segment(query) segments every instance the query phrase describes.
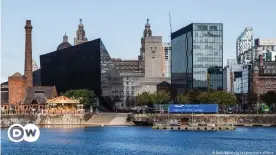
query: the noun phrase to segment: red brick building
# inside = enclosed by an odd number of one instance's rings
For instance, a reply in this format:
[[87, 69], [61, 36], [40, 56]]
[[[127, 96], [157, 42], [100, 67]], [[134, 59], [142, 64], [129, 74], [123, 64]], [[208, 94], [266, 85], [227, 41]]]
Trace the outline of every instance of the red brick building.
[[[5, 112], [12, 109], [17, 113], [28, 113], [32, 109], [36, 109], [38, 110], [45, 109], [46, 99], [49, 98], [57, 97], [57, 92], [54, 86], [43, 87], [45, 86], [33, 86], [32, 55], [32, 28], [31, 21], [27, 19], [25, 28], [26, 34], [25, 53], [24, 76], [17, 72], [8, 78], [8, 82], [1, 84], [1, 110]], [[2, 89], [5, 90], [3, 93]]]
[[12, 104], [20, 104], [20, 103], [24, 98], [24, 97], [26, 94], [26, 77], [17, 72], [8, 78], [9, 97], [9, 103]]
[[276, 91], [276, 61], [263, 61], [263, 59], [261, 55], [259, 61], [259, 62], [256, 63], [254, 68], [253, 68], [251, 85], [252, 91], [253, 92], [259, 95], [264, 94], [269, 91]]

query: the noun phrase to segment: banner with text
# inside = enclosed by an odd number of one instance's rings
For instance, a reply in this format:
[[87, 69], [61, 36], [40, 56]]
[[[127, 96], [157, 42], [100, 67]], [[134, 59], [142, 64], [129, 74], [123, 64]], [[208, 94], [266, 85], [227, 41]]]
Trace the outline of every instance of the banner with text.
[[218, 111], [218, 104], [173, 104], [169, 105], [168, 109], [169, 113], [186, 113], [184, 112], [191, 113], [217, 113]]

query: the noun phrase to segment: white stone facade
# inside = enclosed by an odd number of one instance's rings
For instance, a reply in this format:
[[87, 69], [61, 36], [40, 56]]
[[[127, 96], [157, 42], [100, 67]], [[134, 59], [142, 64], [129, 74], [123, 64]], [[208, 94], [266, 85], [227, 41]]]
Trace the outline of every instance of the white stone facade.
[[164, 55], [163, 60], [163, 75], [168, 78], [171, 77], [171, 44], [169, 43], [163, 43], [163, 57]]
[[164, 81], [167, 81], [165, 82], [171, 83], [170, 78], [160, 77], [157, 77], [153, 78], [142, 78], [138, 79], [138, 83], [137, 84], [135, 87], [135, 96], [138, 96], [136, 95], [143, 93], [141, 92], [146, 92], [153, 93], [157, 92], [157, 87], [156, 85]]
[[144, 73], [140, 72], [126, 72], [124, 73], [120, 73], [120, 75], [123, 80], [123, 106], [121, 107], [127, 107], [128, 98], [132, 100], [135, 95], [135, 88], [138, 84], [139, 81], [138, 80], [139, 78], [144, 77]]
[[162, 64], [163, 60], [162, 51], [162, 37], [160, 36], [147, 36], [149, 37], [145, 37], [145, 77], [163, 77]]
[[228, 92], [235, 93], [246, 93], [250, 90], [248, 90], [249, 82], [249, 69], [250, 65], [246, 64], [239, 64], [238, 65], [237, 60], [232, 59], [227, 61], [228, 63], [226, 67], [224, 68], [223, 73], [223, 90]]

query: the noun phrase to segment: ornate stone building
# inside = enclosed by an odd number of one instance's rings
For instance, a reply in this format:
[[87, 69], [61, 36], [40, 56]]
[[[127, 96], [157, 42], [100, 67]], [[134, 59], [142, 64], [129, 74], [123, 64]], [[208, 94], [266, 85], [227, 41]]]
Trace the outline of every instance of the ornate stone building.
[[251, 84], [252, 92], [253, 92], [259, 95], [264, 94], [269, 91], [275, 91], [276, 89], [276, 61], [263, 61], [263, 57], [261, 54], [259, 57], [259, 61], [254, 63], [253, 72], [251, 75], [252, 76], [251, 79], [252, 80], [250, 84]]
[[135, 60], [130, 60], [114, 59], [113, 57], [112, 61], [115, 67], [115, 69], [119, 71], [120, 72], [133, 72], [140, 71], [143, 69], [139, 67], [141, 66], [140, 65], [141, 61]]
[[157, 84], [158, 84], [163, 81], [166, 81], [170, 83], [170, 79], [169, 78], [165, 78], [163, 72], [163, 58], [164, 60], [163, 51], [162, 36], [152, 36], [152, 31], [150, 28], [149, 19], [147, 19], [147, 24], [146, 22], [145, 28], [143, 32], [143, 36], [141, 39], [141, 45], [140, 52], [139, 61], [141, 61], [141, 67], [145, 73], [144, 77], [138, 79], [136, 86], [135, 84], [134, 92], [135, 96], [145, 91], [152, 93], [156, 92], [157, 90]]
[[140, 64], [139, 64], [141, 69], [144, 71], [145, 65], [145, 38], [151, 36], [152, 36], [152, 32], [150, 27], [151, 27], [149, 23], [149, 19], [147, 19], [147, 23], [145, 24], [145, 28], [143, 32], [143, 36], [141, 38], [141, 42], [140, 55], [138, 57], [139, 62], [140, 60]]
[[68, 41], [68, 37], [65, 32], [65, 35], [63, 37], [63, 41], [57, 48], [57, 50], [61, 50], [72, 46]]
[[86, 38], [83, 24], [82, 23], [82, 19], [80, 19], [80, 23], [79, 23], [77, 32], [76, 33], [76, 38], [74, 38], [74, 45], [77, 45], [82, 43], [87, 42], [88, 39]]
[[137, 83], [137, 79], [141, 77], [144, 77], [143, 69], [141, 67], [141, 61], [137, 60], [126, 60], [116, 59], [112, 59], [112, 64], [113, 62], [114, 67], [120, 74], [120, 76], [123, 81], [122, 97], [121, 99], [122, 103], [120, 102], [117, 103], [116, 106], [117, 109], [125, 109], [130, 106], [133, 105], [134, 97], [134, 87], [135, 87]]

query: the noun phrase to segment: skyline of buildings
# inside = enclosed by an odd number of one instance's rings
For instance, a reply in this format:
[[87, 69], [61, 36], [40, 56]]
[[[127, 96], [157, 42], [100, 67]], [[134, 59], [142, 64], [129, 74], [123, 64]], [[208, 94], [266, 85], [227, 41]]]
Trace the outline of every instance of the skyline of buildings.
[[[241, 94], [243, 99], [248, 102], [247, 96], [244, 97], [245, 94], [252, 93], [256, 93], [258, 96], [267, 92], [271, 90], [276, 90], [276, 59], [275, 55], [276, 55], [275, 49], [276, 43], [276, 39], [268, 39], [260, 38], [254, 39], [251, 32], [251, 37], [249, 41], [247, 36], [245, 39], [241, 39], [241, 35], [238, 39], [238, 41], [244, 41], [243, 43], [251, 46], [244, 46], [248, 50], [244, 50], [236, 57], [240, 60], [229, 60], [228, 65], [224, 67], [224, 90], [230, 92], [237, 94]], [[239, 51], [240, 47], [238, 46], [242, 44], [237, 44], [237, 54]], [[244, 47], [240, 49], [245, 49]], [[248, 30], [248, 28], [245, 29]], [[252, 30], [252, 28], [249, 29]]]
[[[192, 23], [172, 33], [172, 38], [171, 43], [163, 43], [162, 36], [153, 35], [148, 18], [147, 20], [141, 41], [140, 54], [137, 59], [129, 60], [115, 59], [110, 56], [100, 38], [90, 41], [87, 40], [82, 22], [79, 23], [74, 46], [69, 43], [67, 35], [63, 35], [63, 42], [59, 44], [56, 51], [40, 55], [40, 69], [32, 60], [32, 78], [29, 78], [29, 82], [33, 81], [34, 86], [55, 86], [59, 93], [74, 89], [86, 88], [95, 91], [96, 95], [102, 97], [100, 103], [106, 102], [105, 97], [111, 97], [117, 107], [124, 108], [131, 104], [133, 97], [145, 91], [152, 93], [157, 92], [157, 85], [161, 83], [171, 83], [173, 89], [177, 89], [179, 93], [184, 93], [194, 89], [206, 91], [211, 89], [216, 90], [223, 90], [238, 94], [254, 91], [260, 94], [269, 90], [274, 89], [276, 66], [274, 62], [268, 63], [268, 61], [276, 61], [275, 47], [276, 43], [276, 39], [255, 39], [253, 44], [252, 28], [246, 28], [247, 31], [238, 37], [237, 50], [241, 59], [237, 62], [233, 61], [223, 68], [223, 23]], [[254, 80], [262, 81], [264, 76], [271, 81], [269, 88], [262, 88], [254, 83]], [[14, 79], [22, 76], [19, 72], [12, 76]], [[26, 30], [26, 41], [31, 39], [27, 32]], [[21, 97], [16, 98], [16, 103], [24, 95], [22, 90]], [[26, 48], [32, 49], [30, 45], [26, 43]], [[21, 82], [18, 86], [18, 88], [26, 84]], [[14, 87], [8, 90], [14, 94]], [[30, 68], [29, 62], [26, 68], [25, 65], [25, 70]], [[256, 87], [260, 87], [261, 91], [256, 91]], [[30, 57], [27, 51], [26, 58]]]

